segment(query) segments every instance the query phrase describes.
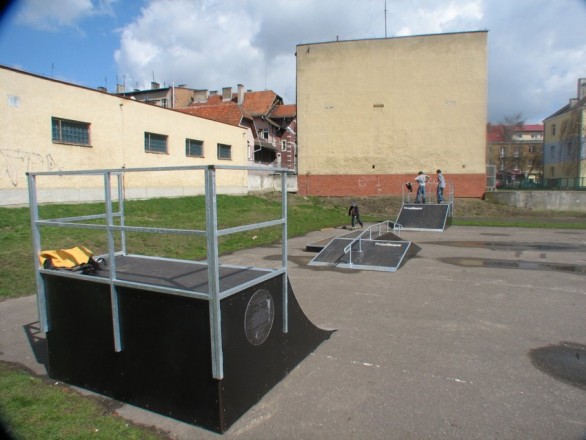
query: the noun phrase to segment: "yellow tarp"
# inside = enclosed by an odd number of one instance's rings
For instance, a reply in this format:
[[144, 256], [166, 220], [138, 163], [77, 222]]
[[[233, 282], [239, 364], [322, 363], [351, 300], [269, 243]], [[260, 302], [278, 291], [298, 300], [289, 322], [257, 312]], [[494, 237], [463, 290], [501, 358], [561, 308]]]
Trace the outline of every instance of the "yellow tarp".
[[87, 264], [89, 260], [92, 256], [92, 252], [88, 249], [81, 245], [72, 248], [42, 251], [39, 257], [41, 265], [44, 267], [45, 261], [50, 258], [53, 266], [57, 268], [72, 268], [83, 264]]

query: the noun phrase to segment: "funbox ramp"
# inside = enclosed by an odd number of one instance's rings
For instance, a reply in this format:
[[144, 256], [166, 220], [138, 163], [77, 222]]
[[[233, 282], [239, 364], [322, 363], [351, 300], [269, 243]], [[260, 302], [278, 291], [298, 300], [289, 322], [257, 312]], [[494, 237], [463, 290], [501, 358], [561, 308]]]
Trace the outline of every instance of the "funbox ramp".
[[452, 203], [443, 203], [439, 204], [433, 203], [420, 204], [412, 203], [404, 203], [402, 206], [398, 216], [396, 222], [402, 226], [402, 230], [421, 231], [436, 231], [440, 232], [445, 230], [445, 228], [451, 225], [452, 213]]
[[[388, 232], [372, 237], [368, 234], [362, 233], [363, 237], [359, 238], [360, 234], [355, 232], [331, 239], [308, 264], [314, 266], [327, 266], [339, 268], [393, 272], [397, 271], [407, 260], [417, 254], [422, 249], [411, 242], [403, 240], [392, 232]], [[316, 249], [318, 245], [309, 245], [311, 249]], [[347, 249], [350, 244], [351, 250]]]
[[[99, 271], [92, 277], [82, 279], [67, 277], [57, 272], [42, 275], [46, 296], [47, 310], [51, 326], [46, 335], [49, 377], [192, 424], [222, 433], [333, 333], [312, 325], [301, 309], [288, 280], [288, 333], [283, 332], [283, 274], [267, 279], [220, 301], [222, 339], [223, 379], [213, 379], [210, 331], [210, 306], [207, 300], [134, 288], [118, 287], [118, 301], [116, 308], [119, 317], [122, 351], [114, 351], [113, 308], [109, 283], [104, 283], [105, 271]], [[202, 291], [207, 288], [207, 264], [126, 256], [118, 256], [116, 260], [118, 279]], [[220, 283], [223, 290], [267, 274], [257, 269], [220, 266]]]

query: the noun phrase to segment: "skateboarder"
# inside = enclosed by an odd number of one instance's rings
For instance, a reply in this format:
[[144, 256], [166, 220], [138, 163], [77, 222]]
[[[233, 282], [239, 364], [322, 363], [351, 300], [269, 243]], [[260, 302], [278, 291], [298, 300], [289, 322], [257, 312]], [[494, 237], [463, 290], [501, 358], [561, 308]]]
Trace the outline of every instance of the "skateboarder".
[[420, 199], [421, 197], [421, 202], [425, 204], [426, 203], [425, 196], [425, 189], [426, 183], [429, 179], [429, 176], [424, 174], [422, 171], [419, 171], [417, 176], [413, 179], [418, 183], [418, 187], [416, 195], [415, 203], [420, 203]]
[[355, 227], [355, 221], [359, 222], [361, 229], [363, 226], [363, 224], [361, 220], [358, 206], [356, 202], [357, 201], [353, 201], [350, 207], [349, 206], [348, 215], [352, 217], [351, 218], [352, 229], [356, 228]]

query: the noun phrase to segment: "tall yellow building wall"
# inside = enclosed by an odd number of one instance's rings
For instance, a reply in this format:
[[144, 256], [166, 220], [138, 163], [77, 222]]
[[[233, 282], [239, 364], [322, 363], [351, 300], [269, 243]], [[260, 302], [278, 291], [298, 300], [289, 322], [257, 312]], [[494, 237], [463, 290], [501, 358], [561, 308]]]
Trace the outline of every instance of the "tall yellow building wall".
[[478, 32], [298, 45], [297, 50], [297, 85], [299, 190], [308, 194], [351, 195], [400, 194], [403, 182], [413, 178], [420, 170], [432, 175], [440, 167], [448, 180], [459, 182], [461, 196], [481, 196], [485, 189], [485, 128], [487, 116], [487, 31]]
[[[22, 204], [28, 201], [26, 173], [34, 171], [59, 171], [147, 167], [160, 167], [215, 164], [244, 166], [248, 164], [246, 134], [244, 129], [189, 115], [176, 111], [45, 78], [0, 66], [0, 160], [0, 185], [1, 205]], [[203, 172], [158, 173], [128, 173], [126, 180], [130, 194], [139, 197], [203, 193]], [[103, 178], [80, 177], [46, 178], [39, 176], [39, 186], [45, 189], [45, 201], [73, 198], [93, 198], [99, 194]], [[90, 123], [90, 146], [60, 144], [52, 141], [52, 117]], [[218, 192], [233, 193], [247, 193], [248, 184], [246, 171], [221, 171], [217, 173]], [[167, 135], [167, 154], [146, 153], [144, 146], [145, 132]], [[187, 157], [185, 153], [185, 138], [204, 141], [204, 158]], [[217, 143], [231, 145], [232, 160], [217, 160]]]

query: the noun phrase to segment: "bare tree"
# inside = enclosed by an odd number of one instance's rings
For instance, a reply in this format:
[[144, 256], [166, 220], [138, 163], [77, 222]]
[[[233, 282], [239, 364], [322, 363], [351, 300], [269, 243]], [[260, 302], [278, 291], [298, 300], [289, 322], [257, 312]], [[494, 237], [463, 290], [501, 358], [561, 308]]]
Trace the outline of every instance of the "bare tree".
[[580, 111], [572, 110], [567, 119], [563, 121], [560, 128], [560, 145], [561, 162], [564, 175], [571, 177], [579, 177], [580, 159], [580, 142], [581, 136]]

